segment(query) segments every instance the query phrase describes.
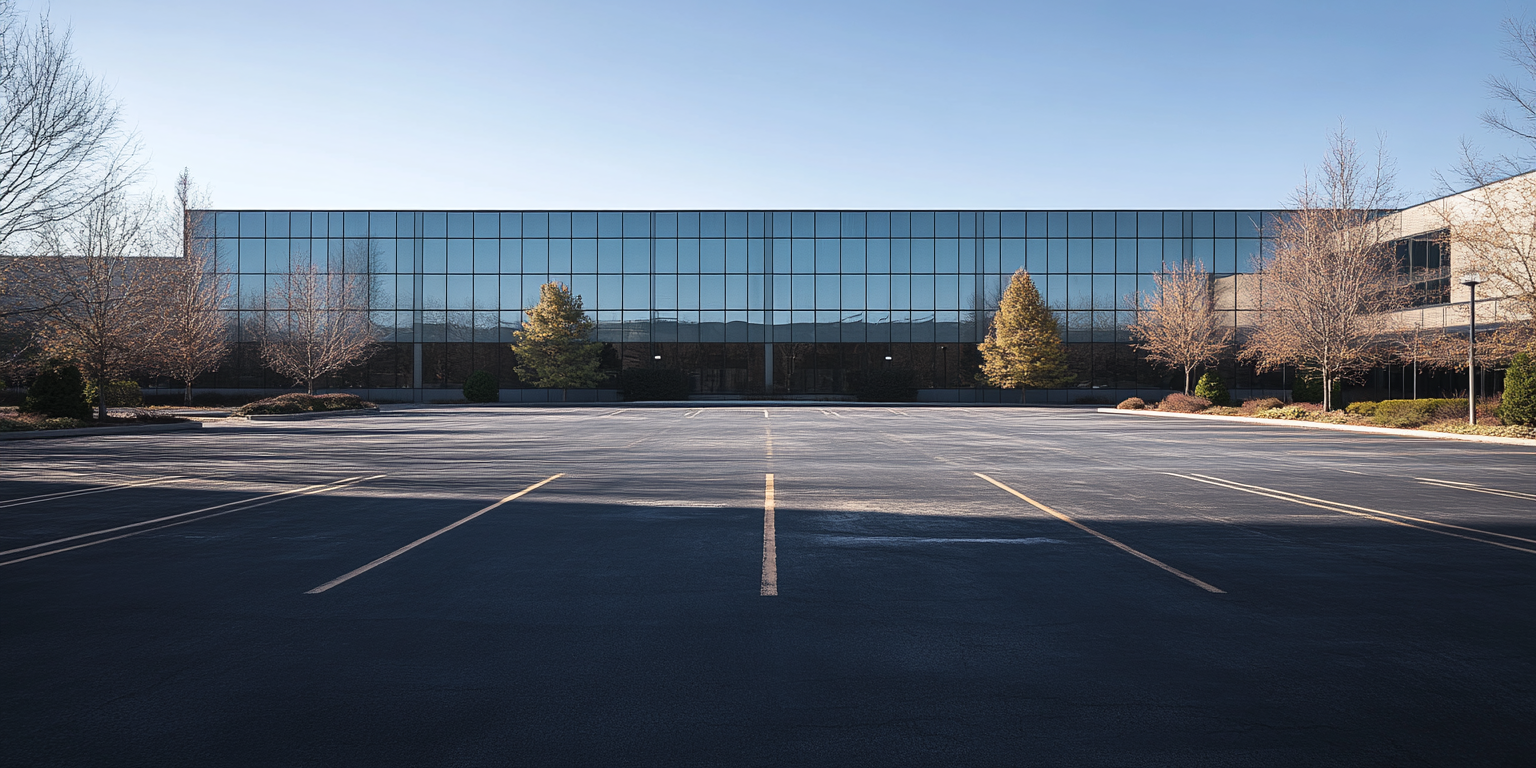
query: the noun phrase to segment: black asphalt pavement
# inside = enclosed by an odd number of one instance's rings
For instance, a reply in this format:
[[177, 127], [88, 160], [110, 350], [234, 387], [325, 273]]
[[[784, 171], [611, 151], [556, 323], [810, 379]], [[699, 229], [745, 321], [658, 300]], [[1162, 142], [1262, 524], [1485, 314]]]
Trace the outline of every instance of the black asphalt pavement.
[[197, 432], [0, 444], [0, 766], [606, 765], [1536, 766], [1536, 448], [1155, 419], [1066, 409], [797, 407], [633, 408], [424, 409], [306, 423], [217, 423]]

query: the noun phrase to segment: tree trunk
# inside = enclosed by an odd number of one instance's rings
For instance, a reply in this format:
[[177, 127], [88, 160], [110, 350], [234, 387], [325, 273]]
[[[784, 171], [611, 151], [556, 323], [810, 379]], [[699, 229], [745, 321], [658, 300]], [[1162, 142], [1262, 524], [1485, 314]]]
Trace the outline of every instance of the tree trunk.
[[1327, 412], [1331, 406], [1331, 384], [1329, 375], [1325, 370], [1321, 377], [1323, 390], [1321, 399], [1324, 411]]
[[307, 388], [306, 393], [312, 396], [314, 393], [314, 379], [307, 379], [306, 382]]
[[1184, 395], [1190, 395], [1190, 385], [1191, 371], [1190, 367], [1185, 367]]
[[97, 383], [98, 395], [98, 421], [103, 422], [107, 421], [107, 382], [103, 379], [98, 379]]
[[189, 379], [186, 383], [184, 395], [184, 404], [189, 407], [193, 405], [192, 383]]

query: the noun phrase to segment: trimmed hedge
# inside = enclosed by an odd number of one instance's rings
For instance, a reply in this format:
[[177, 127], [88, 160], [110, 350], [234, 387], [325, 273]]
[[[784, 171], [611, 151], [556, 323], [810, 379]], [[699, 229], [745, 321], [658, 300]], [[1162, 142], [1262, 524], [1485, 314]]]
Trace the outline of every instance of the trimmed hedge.
[[58, 360], [50, 360], [40, 368], [36, 377], [29, 388], [24, 402], [19, 408], [19, 412], [25, 414], [38, 414], [46, 417], [88, 420], [92, 418], [92, 407], [85, 397], [85, 384], [77, 367]]
[[234, 411], [238, 415], [292, 414], [297, 413], [376, 408], [376, 404], [364, 400], [356, 395], [344, 393], [327, 394], [314, 396], [303, 393], [290, 393], [248, 404]]
[[466, 380], [462, 390], [465, 399], [472, 403], [487, 403], [499, 401], [499, 383], [496, 377], [488, 371], [480, 370], [472, 373]]
[[627, 401], [681, 401], [689, 398], [691, 388], [687, 374], [678, 369], [647, 368], [626, 369], [620, 373], [619, 380], [620, 396]]
[[1362, 403], [1351, 412], [1370, 418], [1376, 424], [1389, 427], [1414, 428], [1438, 421], [1465, 418], [1467, 410], [1466, 400], [1445, 398], [1423, 398], [1416, 400], [1385, 400], [1370, 404]]
[[[108, 407], [142, 407], [144, 403], [142, 390], [137, 382], [129, 380], [115, 380], [107, 383], [106, 392], [106, 403]], [[85, 382], [85, 395], [87, 402], [94, 407], [98, 402], [96, 386], [94, 382]]]
[[1186, 413], [1198, 413], [1211, 406], [1211, 402], [1203, 397], [1196, 397], [1173, 392], [1166, 397], [1157, 405], [1156, 410], [1165, 412]]
[[916, 378], [913, 370], [901, 368], [878, 368], [865, 370], [860, 377], [856, 395], [860, 401], [871, 402], [910, 402], [915, 400], [917, 395]]
[[1143, 410], [1148, 407], [1144, 400], [1138, 397], [1130, 397], [1119, 403], [1115, 408], [1123, 410]]

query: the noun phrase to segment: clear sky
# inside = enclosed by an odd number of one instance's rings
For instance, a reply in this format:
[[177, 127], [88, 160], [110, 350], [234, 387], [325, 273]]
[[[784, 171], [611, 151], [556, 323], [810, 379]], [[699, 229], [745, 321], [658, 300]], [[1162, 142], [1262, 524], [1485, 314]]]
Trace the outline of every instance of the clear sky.
[[1435, 170], [1448, 170], [1462, 135], [1495, 149], [1513, 148], [1480, 127], [1488, 75], [1515, 72], [1501, 57], [1500, 18], [1533, 11], [1518, 2], [1342, 2], [1214, 3], [760, 2], [191, 2], [51, 0], [52, 19], [73, 28], [76, 49], [87, 67], [110, 83], [149, 151], [154, 184], [163, 192], [183, 165], [212, 190], [216, 207], [281, 209], [1234, 208], [1279, 206], [1324, 149], [1328, 131], [1341, 120], [1364, 144], [1384, 135], [1410, 197], [1432, 196]]

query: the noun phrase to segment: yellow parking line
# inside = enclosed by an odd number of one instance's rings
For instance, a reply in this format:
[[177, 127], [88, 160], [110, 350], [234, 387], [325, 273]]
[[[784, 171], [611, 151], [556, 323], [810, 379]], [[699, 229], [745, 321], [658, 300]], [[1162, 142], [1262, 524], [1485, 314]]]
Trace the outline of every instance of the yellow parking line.
[[508, 496], [464, 518], [415, 541], [367, 564], [306, 592], [306, 594], [320, 594], [393, 559], [433, 539], [507, 503], [517, 499], [563, 476], [564, 473], [559, 473]]
[[760, 590], [760, 596], [776, 596], [778, 591], [776, 560], [775, 505], [775, 493], [774, 474], [766, 474], [764, 505], [764, 517], [762, 570]]
[[1090, 528], [1051, 508], [1038, 502], [1010, 487], [984, 474], [976, 472], [975, 475], [1023, 500], [1037, 508], [1142, 560], [1158, 567], [1190, 583], [1212, 593], [1225, 594], [1224, 591], [1124, 544], [1115, 539]]

